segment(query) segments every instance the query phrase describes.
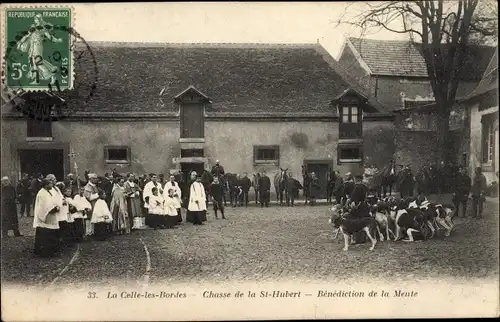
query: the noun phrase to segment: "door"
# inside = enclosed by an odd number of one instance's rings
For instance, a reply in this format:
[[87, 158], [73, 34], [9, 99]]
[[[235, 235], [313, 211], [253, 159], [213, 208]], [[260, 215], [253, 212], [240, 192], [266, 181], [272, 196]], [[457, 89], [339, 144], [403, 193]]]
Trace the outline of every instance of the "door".
[[181, 106], [181, 138], [204, 138], [204, 109], [202, 104], [194, 103], [186, 103]]
[[314, 172], [316, 175], [318, 179], [320, 187], [320, 192], [318, 198], [322, 199], [326, 199], [327, 193], [327, 175], [329, 168], [332, 165], [329, 163], [315, 163], [311, 162], [306, 164], [308, 173], [310, 173]]
[[181, 171], [183, 174], [184, 183], [185, 182], [189, 182], [189, 175], [192, 171], [196, 171], [198, 175], [199, 174], [203, 173], [204, 169], [204, 163], [181, 163]]
[[31, 150], [27, 149], [25, 150], [19, 150], [20, 166], [21, 173], [26, 173], [34, 175], [41, 173], [45, 176], [48, 174], [54, 174], [59, 182], [64, 179], [64, 153], [62, 149], [53, 149], [41, 150], [35, 149]]

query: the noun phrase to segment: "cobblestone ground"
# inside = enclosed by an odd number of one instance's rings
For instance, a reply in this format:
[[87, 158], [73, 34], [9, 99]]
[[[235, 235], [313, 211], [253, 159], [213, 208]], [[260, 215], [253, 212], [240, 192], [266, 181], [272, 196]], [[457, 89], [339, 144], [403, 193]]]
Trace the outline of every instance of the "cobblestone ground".
[[293, 208], [273, 205], [269, 208], [252, 207], [246, 208], [227, 208], [227, 220], [215, 219], [212, 211], [208, 214], [208, 223], [203, 226], [183, 225], [171, 230], [147, 230], [135, 232], [129, 236], [117, 236], [108, 241], [83, 243], [67, 250], [61, 258], [44, 260], [32, 256], [33, 236], [30, 219], [21, 218], [23, 237], [4, 239], [2, 253], [2, 277], [4, 282], [44, 285], [55, 281], [57, 285], [102, 285], [128, 282], [134, 284], [142, 283], [189, 282], [241, 280], [254, 281], [289, 279], [334, 281], [340, 277], [350, 278], [407, 279], [444, 278], [463, 279], [492, 277], [498, 274], [498, 204], [491, 200], [486, 205], [484, 220], [468, 218], [456, 220], [456, 229], [449, 238], [439, 237], [426, 242], [407, 243], [403, 242], [379, 242], [373, 252], [368, 251], [369, 244], [351, 246], [348, 252], [342, 252], [343, 242], [341, 237], [335, 240], [326, 204], [313, 207], [299, 205]]

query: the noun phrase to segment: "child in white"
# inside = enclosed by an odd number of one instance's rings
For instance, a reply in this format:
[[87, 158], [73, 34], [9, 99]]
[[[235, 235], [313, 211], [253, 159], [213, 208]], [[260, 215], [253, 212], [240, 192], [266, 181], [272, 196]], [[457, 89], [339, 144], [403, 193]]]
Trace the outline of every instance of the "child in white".
[[77, 211], [73, 214], [75, 230], [75, 237], [77, 241], [83, 240], [85, 235], [85, 224], [84, 220], [88, 218], [87, 214], [90, 214], [92, 207], [89, 201], [83, 196], [84, 190], [83, 186], [80, 189], [80, 194], [76, 195], [73, 199], [73, 203], [75, 206]]
[[101, 191], [99, 194], [99, 198], [96, 202], [94, 208], [91, 219], [91, 223], [94, 224], [94, 236], [99, 240], [104, 240], [108, 238], [110, 234], [109, 224], [112, 222], [112, 216], [107, 205], [105, 201], [105, 192]]
[[150, 217], [149, 224], [155, 229], [164, 226], [164, 201], [162, 196], [158, 192], [158, 188], [154, 187], [151, 190], [151, 194], [149, 197], [149, 204], [148, 213]]
[[166, 218], [166, 227], [168, 228], [172, 228], [175, 224], [176, 226], [178, 216], [177, 207], [178, 201], [176, 196], [175, 195], [175, 189], [171, 188], [170, 188], [167, 195], [165, 199], [164, 207], [164, 211]]

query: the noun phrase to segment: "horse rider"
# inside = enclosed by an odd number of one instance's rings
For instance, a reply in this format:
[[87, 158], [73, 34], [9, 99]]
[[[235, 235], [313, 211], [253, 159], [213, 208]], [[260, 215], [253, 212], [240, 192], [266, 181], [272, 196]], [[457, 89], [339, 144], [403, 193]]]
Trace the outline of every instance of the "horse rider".
[[216, 164], [212, 167], [211, 172], [211, 173], [214, 177], [218, 177], [220, 180], [225, 174], [224, 167], [221, 165], [219, 160], [216, 160]]

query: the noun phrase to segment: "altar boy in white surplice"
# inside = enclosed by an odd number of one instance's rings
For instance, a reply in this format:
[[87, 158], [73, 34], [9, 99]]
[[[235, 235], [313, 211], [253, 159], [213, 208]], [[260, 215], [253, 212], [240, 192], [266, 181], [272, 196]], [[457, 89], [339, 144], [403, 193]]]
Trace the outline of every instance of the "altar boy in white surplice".
[[202, 216], [207, 209], [206, 204], [206, 198], [204, 186], [201, 182], [201, 175], [198, 175], [195, 182], [192, 183], [190, 189], [190, 195], [188, 207], [188, 212], [192, 213], [193, 223], [195, 225], [203, 225]]
[[178, 213], [176, 208], [178, 205], [178, 201], [176, 197], [175, 196], [175, 191], [172, 187], [167, 191], [167, 195], [164, 201], [164, 211], [165, 219], [164, 223], [166, 228], [171, 228], [177, 224]]
[[172, 174], [170, 177], [170, 181], [166, 182], [163, 191], [164, 195], [163, 195], [165, 200], [168, 198], [170, 189], [173, 189], [173, 204], [176, 210], [177, 214], [176, 220], [178, 224], [182, 222], [181, 208], [182, 206], [182, 192], [180, 188], [178, 183], [175, 180], [175, 178]]
[[112, 216], [110, 211], [105, 200], [105, 192], [100, 190], [99, 195], [99, 199], [96, 201], [92, 215], [91, 222], [94, 226], [94, 235], [97, 240], [107, 240], [110, 236], [111, 230]]

